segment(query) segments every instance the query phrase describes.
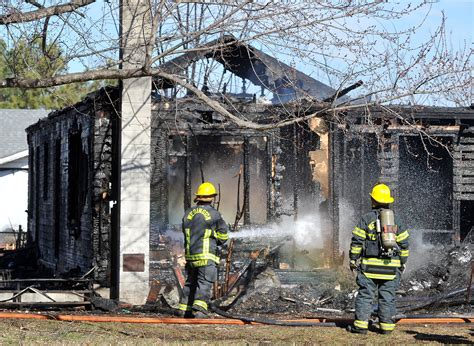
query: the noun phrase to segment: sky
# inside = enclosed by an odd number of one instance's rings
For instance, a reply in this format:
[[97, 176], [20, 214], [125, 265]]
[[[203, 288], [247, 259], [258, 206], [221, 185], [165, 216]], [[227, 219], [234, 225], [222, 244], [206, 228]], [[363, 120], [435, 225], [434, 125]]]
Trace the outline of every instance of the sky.
[[446, 17], [446, 25], [447, 33], [451, 35], [453, 46], [455, 48], [466, 43], [472, 46], [474, 31], [474, 0], [440, 0], [434, 4], [431, 15], [428, 19], [428, 27], [435, 28], [441, 17], [443, 11]]
[[[428, 37], [436, 29], [440, 22], [443, 11], [446, 17], [446, 30], [453, 48], [455, 49], [460, 47], [472, 45], [474, 29], [474, 0], [433, 0], [432, 9], [430, 15], [426, 20], [422, 30], [415, 35], [421, 42]], [[108, 5], [101, 0], [93, 4], [89, 15], [100, 19], [102, 16], [100, 12]], [[69, 66], [71, 72], [77, 72], [83, 70], [83, 65], [73, 63]], [[115, 28], [118, 23], [109, 23], [109, 32], [114, 33], [118, 32]], [[406, 20], [405, 26], [409, 26], [411, 21], [417, 18], [411, 17]], [[410, 2], [409, 0], [401, 0], [401, 3]], [[425, 14], [420, 13], [420, 21]]]

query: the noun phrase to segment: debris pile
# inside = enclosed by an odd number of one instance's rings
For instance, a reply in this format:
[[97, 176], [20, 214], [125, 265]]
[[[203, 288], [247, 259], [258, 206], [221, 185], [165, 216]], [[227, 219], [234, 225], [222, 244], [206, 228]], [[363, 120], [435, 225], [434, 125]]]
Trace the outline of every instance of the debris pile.
[[472, 245], [465, 245], [463, 246], [458, 246], [448, 249], [444, 248], [434, 249], [429, 262], [424, 266], [411, 272], [407, 272], [401, 284], [401, 288], [406, 291], [409, 295], [422, 295], [442, 293], [448, 291], [467, 287], [470, 271], [470, 264], [473, 259], [472, 252], [473, 250]]
[[[346, 269], [342, 269], [337, 272], [327, 269], [307, 272], [273, 269], [268, 267], [255, 270], [255, 276], [250, 282], [244, 294], [237, 298], [228, 305], [231, 312], [240, 315], [250, 314], [265, 315], [284, 315], [296, 317], [306, 317], [318, 315], [343, 315], [353, 311], [355, 298], [357, 290], [354, 275]], [[411, 271], [404, 273], [399, 293], [398, 304], [399, 312], [422, 311], [426, 313], [456, 312], [460, 313], [470, 311], [471, 305], [466, 303], [466, 293], [471, 271], [472, 251], [472, 244], [433, 251], [433, 255], [428, 264]]]

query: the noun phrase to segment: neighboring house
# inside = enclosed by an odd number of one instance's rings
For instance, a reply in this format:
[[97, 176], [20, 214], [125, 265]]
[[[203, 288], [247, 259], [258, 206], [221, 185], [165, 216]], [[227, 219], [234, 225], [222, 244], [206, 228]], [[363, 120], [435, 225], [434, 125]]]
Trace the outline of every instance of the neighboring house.
[[28, 171], [28, 152], [27, 137], [25, 129], [36, 122], [41, 118], [45, 118], [50, 111], [47, 110], [0, 109], [0, 136], [1, 140], [0, 151], [0, 232], [12, 228], [17, 230], [20, 224], [26, 231], [27, 221]]

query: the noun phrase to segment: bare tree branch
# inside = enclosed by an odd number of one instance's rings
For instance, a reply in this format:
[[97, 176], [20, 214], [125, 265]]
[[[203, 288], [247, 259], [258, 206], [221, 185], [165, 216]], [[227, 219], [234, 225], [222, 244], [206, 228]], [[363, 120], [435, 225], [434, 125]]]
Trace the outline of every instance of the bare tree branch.
[[[14, 12], [10, 14], [6, 15], [0, 16], [0, 25], [5, 25], [10, 24], [32, 22], [41, 19], [74, 11], [79, 8], [89, 5], [95, 2], [97, 0], [73, 0], [70, 2], [65, 4], [42, 8], [34, 11], [26, 12]], [[30, 2], [36, 6], [37, 2]]]

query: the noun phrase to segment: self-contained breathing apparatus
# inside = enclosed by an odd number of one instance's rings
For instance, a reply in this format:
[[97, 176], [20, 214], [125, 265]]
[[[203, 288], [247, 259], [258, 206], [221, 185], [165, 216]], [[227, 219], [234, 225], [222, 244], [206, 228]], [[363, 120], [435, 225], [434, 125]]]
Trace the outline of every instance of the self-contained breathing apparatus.
[[395, 223], [395, 219], [393, 210], [389, 209], [382, 209], [377, 213], [378, 215], [376, 222], [376, 229], [379, 243], [380, 251], [381, 256], [391, 257], [395, 257], [399, 255], [399, 250], [396, 239], [397, 231], [398, 227]]

